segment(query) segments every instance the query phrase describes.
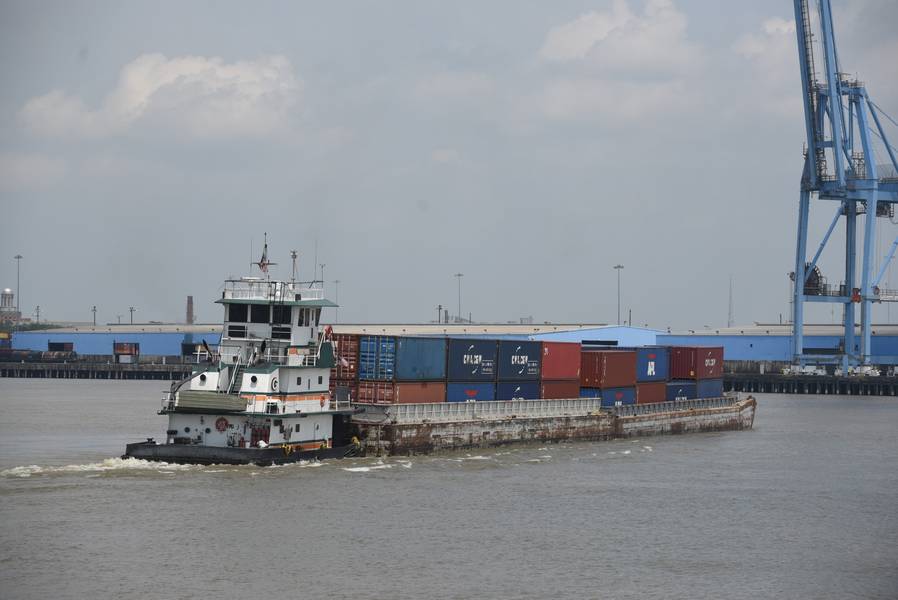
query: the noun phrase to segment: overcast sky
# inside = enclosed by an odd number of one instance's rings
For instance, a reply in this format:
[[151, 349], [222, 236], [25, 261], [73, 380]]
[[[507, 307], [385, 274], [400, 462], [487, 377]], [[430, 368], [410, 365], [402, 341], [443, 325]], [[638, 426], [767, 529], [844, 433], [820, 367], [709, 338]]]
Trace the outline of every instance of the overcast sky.
[[[462, 312], [482, 321], [504, 321], [532, 315], [537, 321], [613, 322], [618, 318], [615, 264], [622, 263], [622, 305], [636, 324], [675, 329], [726, 325], [729, 279], [734, 277], [737, 322], [786, 319], [804, 131], [791, 1], [671, 1], [414, 2], [279, 3], [257, 2], [1, 2], [0, 7], [0, 287], [15, 287], [15, 254], [22, 253], [22, 311], [30, 316], [38, 303], [45, 319], [89, 321], [94, 303], [103, 323], [137, 306], [136, 320], [181, 320], [187, 294], [194, 294], [201, 321], [220, 322], [220, 307], [213, 304], [225, 276], [250, 274], [267, 230], [276, 273], [289, 278], [289, 249], [299, 249], [302, 277], [311, 277], [315, 243], [332, 298], [339, 278], [340, 322], [421, 322], [434, 318], [439, 303], [457, 312], [456, 272], [462, 272]], [[833, 0], [841, 66], [864, 79], [875, 102], [898, 119], [898, 2], [891, 0]], [[819, 240], [835, 208], [824, 202], [813, 214], [812, 240]], [[843, 258], [831, 251], [821, 264], [831, 283], [841, 280]], [[877, 247], [884, 254], [898, 229], [886, 221], [879, 224]], [[898, 309], [876, 308], [878, 320], [898, 320]], [[810, 318], [828, 324], [833, 315], [826, 305]]]

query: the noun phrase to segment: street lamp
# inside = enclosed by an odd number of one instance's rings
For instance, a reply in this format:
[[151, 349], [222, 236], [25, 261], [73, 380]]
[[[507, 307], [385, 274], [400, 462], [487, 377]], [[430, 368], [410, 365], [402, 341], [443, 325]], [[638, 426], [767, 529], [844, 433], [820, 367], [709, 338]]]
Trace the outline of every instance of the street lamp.
[[129, 307], [130, 317], [130, 324], [133, 325], [133, 315], [136, 310], [136, 308], [132, 306]]
[[457, 273], [453, 276], [457, 278], [458, 286], [458, 322], [461, 322], [461, 279], [464, 275], [461, 273]]
[[620, 325], [621, 324], [620, 315], [620, 301], [621, 297], [620, 288], [620, 275], [621, 271], [625, 266], [618, 264], [613, 267], [617, 272], [617, 324]]
[[335, 288], [335, 302], [337, 305], [335, 309], [335, 322], [339, 324], [339, 289], [340, 279], [334, 280]]
[[91, 310], [91, 311], [93, 314], [93, 326], [96, 327], [96, 317], [97, 307], [94, 305]]
[[17, 326], [20, 319], [20, 262], [23, 257], [20, 253], [13, 257], [17, 262], [17, 274], [16, 297], [16, 324]]

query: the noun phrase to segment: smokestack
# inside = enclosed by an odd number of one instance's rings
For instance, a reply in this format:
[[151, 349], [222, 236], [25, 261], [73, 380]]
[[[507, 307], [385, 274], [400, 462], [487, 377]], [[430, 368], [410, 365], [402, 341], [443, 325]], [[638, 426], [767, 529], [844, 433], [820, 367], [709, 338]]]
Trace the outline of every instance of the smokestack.
[[193, 295], [187, 296], [186, 313], [186, 324], [190, 325], [194, 324], [194, 310]]

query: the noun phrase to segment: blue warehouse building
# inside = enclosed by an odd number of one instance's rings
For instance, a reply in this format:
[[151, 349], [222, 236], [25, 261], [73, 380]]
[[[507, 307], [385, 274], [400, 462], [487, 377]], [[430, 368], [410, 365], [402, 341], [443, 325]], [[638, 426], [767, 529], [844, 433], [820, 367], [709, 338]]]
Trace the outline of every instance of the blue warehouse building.
[[12, 347], [19, 350], [47, 351], [55, 347], [50, 344], [71, 344], [74, 351], [80, 355], [112, 355], [114, 343], [135, 343], [139, 345], [139, 353], [143, 355], [164, 356], [178, 356], [192, 351], [186, 351], [186, 346], [193, 346], [205, 342], [211, 346], [217, 346], [220, 339], [221, 329], [220, 325], [168, 325], [151, 324], [147, 325], [118, 325], [77, 327], [19, 332], [13, 334]]

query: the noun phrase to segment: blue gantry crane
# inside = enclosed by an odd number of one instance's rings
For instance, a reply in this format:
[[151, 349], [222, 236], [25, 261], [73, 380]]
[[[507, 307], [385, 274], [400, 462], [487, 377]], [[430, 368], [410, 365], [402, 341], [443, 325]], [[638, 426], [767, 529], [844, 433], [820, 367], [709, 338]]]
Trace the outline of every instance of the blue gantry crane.
[[[898, 244], [898, 237], [876, 274], [874, 241], [876, 218], [887, 218], [894, 223], [894, 206], [898, 199], [898, 163], [895, 150], [889, 143], [880, 117], [890, 118], [870, 98], [864, 84], [841, 70], [836, 47], [830, 0], [816, 0], [816, 20], [812, 23], [809, 0], [794, 0], [795, 16], [807, 138], [803, 173], [801, 178], [796, 259], [793, 274], [793, 357], [796, 364], [838, 360], [846, 371], [849, 365], [870, 364], [873, 302], [898, 301], [898, 291], [880, 289], [879, 285]], [[844, 305], [844, 344], [836, 356], [823, 356], [807, 353], [804, 344], [804, 306], [805, 302], [832, 302]], [[830, 286], [818, 267], [818, 261], [841, 217], [846, 220], [844, 284]], [[807, 249], [810, 205], [813, 197], [834, 202], [837, 210], [813, 258], [807, 260]], [[884, 148], [891, 164], [877, 165], [875, 148]], [[860, 269], [858, 273], [858, 224], [863, 230]], [[860, 307], [860, 340], [856, 334], [856, 305]], [[820, 41], [816, 59], [822, 61], [820, 80], [815, 65], [815, 47]]]

